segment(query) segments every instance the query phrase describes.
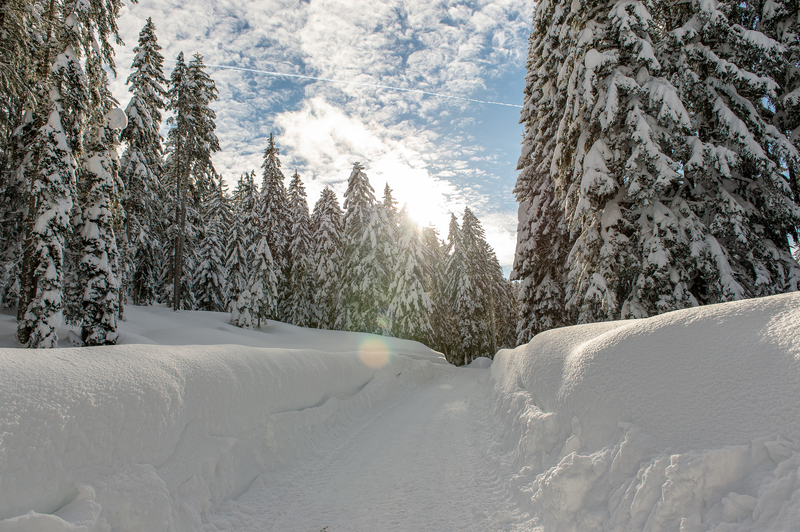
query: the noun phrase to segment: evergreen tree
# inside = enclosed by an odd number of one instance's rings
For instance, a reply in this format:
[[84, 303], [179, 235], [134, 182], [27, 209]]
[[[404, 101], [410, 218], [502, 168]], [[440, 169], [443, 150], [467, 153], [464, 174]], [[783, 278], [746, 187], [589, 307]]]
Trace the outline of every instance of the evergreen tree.
[[226, 291], [226, 300], [229, 307], [237, 302], [241, 293], [247, 288], [248, 266], [249, 262], [248, 251], [248, 233], [242, 212], [234, 211], [232, 218], [232, 222], [227, 238], [225, 269], [227, 274]]
[[562, 202], [556, 191], [556, 185], [550, 172], [560, 114], [567, 96], [557, 89], [560, 70], [566, 52], [558, 45], [565, 16], [560, 6], [553, 2], [540, 2], [535, 9], [533, 29], [530, 39], [524, 100], [520, 121], [525, 127], [523, 145], [516, 169], [520, 171], [514, 191], [520, 205], [518, 213], [517, 245], [511, 279], [521, 279], [519, 295], [520, 311], [517, 327], [517, 342], [525, 343], [538, 333], [551, 328], [567, 325], [570, 321], [565, 309], [565, 267], [571, 244]]
[[127, 144], [120, 163], [120, 176], [124, 185], [123, 204], [125, 211], [125, 230], [123, 234], [123, 270], [127, 275], [126, 288], [135, 305], [151, 305], [156, 299], [155, 286], [157, 282], [158, 265], [162, 260], [164, 228], [161, 222], [159, 205], [163, 202], [165, 191], [160, 179], [163, 172], [163, 152], [159, 130], [161, 125], [164, 103], [166, 79], [163, 74], [163, 61], [152, 21], [149, 17], [139, 36], [138, 46], [133, 49], [135, 56], [132, 65], [132, 72], [127, 80], [132, 97], [126, 109], [128, 124], [122, 134], [122, 140]]
[[341, 307], [339, 294], [341, 288], [340, 273], [337, 267], [341, 257], [340, 242], [342, 233], [343, 213], [335, 194], [330, 188], [326, 187], [322, 192], [320, 198], [315, 205], [311, 220], [313, 231], [313, 263], [316, 267], [315, 272], [315, 303], [314, 308], [315, 314], [313, 324], [317, 327], [323, 329], [331, 329], [335, 327], [336, 318], [341, 312]]
[[432, 303], [424, 288], [424, 269], [425, 257], [422, 244], [419, 239], [417, 227], [409, 217], [404, 207], [397, 216], [398, 225], [397, 236], [397, 252], [389, 288], [389, 312], [392, 317], [393, 336], [425, 342], [431, 337], [432, 329], [429, 317], [432, 309]]
[[64, 300], [64, 259], [66, 238], [70, 230], [70, 215], [75, 200], [77, 163], [75, 154], [81, 151], [82, 130], [88, 105], [87, 81], [74, 48], [70, 43], [55, 59], [52, 68], [51, 88], [45, 108], [50, 109], [47, 121], [40, 127], [34, 144], [31, 164], [26, 169], [31, 185], [21, 278], [17, 336], [19, 341], [29, 347], [57, 347], [57, 328], [60, 324]]
[[[799, 211], [784, 171], [798, 158], [784, 131], [770, 123], [777, 116], [776, 65], [786, 60], [785, 49], [751, 24], [749, 28], [740, 24], [751, 5], [715, 2], [598, 4], [591, 10], [572, 2], [539, 5], [532, 43], [544, 40], [543, 47], [556, 47], [543, 60], [530, 63], [534, 101], [545, 100], [544, 112], [530, 113], [525, 132], [544, 132], [558, 118], [555, 147], [549, 148], [547, 135], [535, 136], [530, 165], [545, 168], [535, 154], [553, 152], [550, 173], [575, 240], [567, 259], [566, 310], [580, 322], [647, 316], [689, 306], [795, 290], [800, 270], [789, 254], [788, 234], [795, 237]], [[517, 248], [535, 247], [536, 230]], [[536, 188], [536, 181], [518, 197], [527, 202]], [[537, 75], [549, 78], [537, 86]], [[557, 94], [546, 96], [553, 86]]]
[[69, 217], [73, 202], [76, 163], [61, 123], [59, 109], [56, 103], [48, 120], [40, 129], [34, 149], [38, 163], [33, 171], [31, 195], [33, 199], [28, 216], [25, 258], [22, 269], [23, 283], [21, 287], [17, 335], [19, 341], [29, 347], [57, 347], [57, 329], [60, 325], [63, 302], [64, 273], [63, 269], [64, 241], [69, 229]]
[[275, 315], [270, 317], [281, 321], [285, 319], [284, 311], [286, 307], [285, 303], [288, 293], [286, 288], [288, 268], [288, 251], [291, 211], [289, 207], [279, 155], [279, 151], [275, 144], [274, 137], [271, 133], [268, 144], [264, 152], [263, 173], [259, 207], [261, 223], [261, 230], [266, 237], [269, 248], [272, 253], [279, 284], [279, 301]]
[[449, 297], [449, 303], [454, 315], [454, 335], [450, 340], [450, 349], [445, 353], [449, 355], [448, 362], [455, 365], [465, 365], [478, 356], [484, 350], [480, 340], [484, 335], [483, 321], [478, 308], [477, 292], [470, 270], [468, 252], [463, 243], [461, 231], [455, 216], [451, 215], [448, 239], [453, 250], [448, 262], [447, 271], [447, 290]]
[[383, 268], [385, 261], [384, 251], [379, 234], [381, 226], [385, 227], [387, 223], [383, 209], [377, 208], [374, 192], [360, 163], [355, 163], [349, 179], [344, 203], [345, 213], [342, 241], [342, 260], [340, 266], [342, 281], [342, 312], [337, 319], [336, 328], [353, 331], [384, 333], [391, 330], [391, 322], [388, 315], [386, 297], [387, 273]]
[[88, 189], [82, 210], [82, 223], [80, 229], [81, 255], [77, 273], [78, 285], [82, 287], [80, 315], [81, 335], [84, 345], [114, 345], [117, 339], [117, 318], [120, 312], [119, 284], [119, 263], [113, 224], [114, 220], [113, 213], [114, 205], [119, 199], [119, 185], [117, 151], [119, 133], [127, 124], [127, 117], [121, 109], [115, 108], [107, 112], [101, 126], [95, 126], [86, 144], [86, 156], [83, 162], [83, 174]]
[[286, 307], [285, 318], [288, 323], [303, 327], [310, 327], [314, 319], [315, 311], [313, 302], [315, 292], [313, 255], [313, 238], [305, 190], [299, 175], [295, 172], [290, 183], [288, 194], [289, 207], [292, 214], [292, 227], [289, 235], [290, 239], [288, 249], [288, 276], [286, 284]]
[[449, 361], [451, 357], [450, 348], [452, 343], [451, 339], [455, 336], [455, 325], [447, 291], [446, 270], [449, 258], [447, 248], [440, 240], [435, 228], [431, 226], [423, 229], [422, 234], [422, 249], [424, 256], [424, 283], [425, 289], [431, 300], [431, 311], [430, 315], [431, 335], [427, 344], [432, 348], [443, 353]]
[[189, 307], [195, 296], [186, 292], [190, 285], [189, 276], [193, 270], [190, 264], [193, 249], [186, 249], [196, 231], [187, 222], [191, 217], [198, 221], [197, 204], [198, 200], [209, 186], [213, 186], [211, 155], [219, 149], [219, 143], [214, 132], [216, 115], [209, 104], [218, 97], [214, 82], [206, 74], [201, 55], [196, 54], [187, 66], [180, 52], [169, 83], [167, 109], [175, 113], [166, 121], [170, 128], [167, 143], [168, 152], [167, 169], [171, 183], [175, 186], [174, 226], [170, 227], [171, 251], [171, 268], [169, 275], [173, 285], [171, 294], [167, 294], [175, 310]]
[[251, 309], [249, 313], [255, 323], [258, 327], [271, 316], [275, 314], [278, 300], [278, 283], [273, 259], [268, 244], [266, 235], [257, 235], [257, 240], [248, 252], [254, 260], [254, 264], [249, 273], [247, 288], [242, 294], [249, 294]]
[[212, 190], [205, 203], [206, 208], [203, 241], [198, 253], [198, 265], [193, 277], [195, 281], [195, 290], [198, 309], [210, 311], [224, 312], [229, 310], [227, 292], [226, 247], [230, 226], [231, 216], [227, 208], [227, 201], [221, 177], [218, 186]]
[[491, 285], [490, 265], [487, 261], [484, 234], [479, 222], [469, 208], [465, 209], [459, 236], [454, 246], [453, 257], [459, 256], [461, 272], [455, 276], [459, 283], [458, 288], [454, 292], [458, 328], [465, 365], [480, 356], [492, 357], [497, 348], [495, 339], [494, 304], [494, 292]]

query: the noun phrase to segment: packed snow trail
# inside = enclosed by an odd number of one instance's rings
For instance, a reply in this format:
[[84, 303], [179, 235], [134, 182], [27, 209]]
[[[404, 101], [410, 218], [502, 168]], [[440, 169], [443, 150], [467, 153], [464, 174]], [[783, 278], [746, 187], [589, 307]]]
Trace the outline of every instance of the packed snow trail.
[[423, 385], [376, 409], [361, 423], [355, 423], [349, 434], [340, 441], [334, 443], [331, 450], [316, 460], [295, 463], [279, 472], [262, 475], [249, 490], [210, 520], [218, 527], [225, 521], [242, 522], [242, 530], [263, 531], [369, 531], [382, 530], [405, 531], [462, 531], [497, 530], [487, 513], [503, 506], [482, 466], [481, 445], [472, 402], [480, 381], [489, 375], [486, 370], [439, 367], [435, 377]]

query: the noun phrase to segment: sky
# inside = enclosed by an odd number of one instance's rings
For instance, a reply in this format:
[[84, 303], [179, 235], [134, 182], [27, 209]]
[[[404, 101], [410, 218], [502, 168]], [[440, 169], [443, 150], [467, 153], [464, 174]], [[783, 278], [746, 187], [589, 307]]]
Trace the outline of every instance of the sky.
[[433, 223], [445, 239], [451, 212], [460, 217], [468, 206], [477, 216], [507, 273], [514, 258], [517, 205], [512, 194], [523, 126], [518, 123], [524, 85], [526, 51], [533, 6], [532, 0], [405, 0], [219, 0], [215, 1], [142, 0], [124, 8], [118, 25], [125, 45], [116, 48], [117, 77], [111, 81], [113, 92], [124, 109], [130, 97], [125, 84], [139, 33], [147, 18], [152, 17], [165, 60], [165, 74], [168, 78], [178, 54], [202, 54], [220, 95], [213, 105], [221, 148], [212, 161], [231, 189], [241, 173], [255, 169], [258, 176], [269, 134], [274, 132], [286, 178], [298, 171], [306, 186], [311, 209], [326, 185], [331, 186], [341, 201], [354, 162], [362, 163], [379, 200], [387, 181], [396, 199], [421, 226]]

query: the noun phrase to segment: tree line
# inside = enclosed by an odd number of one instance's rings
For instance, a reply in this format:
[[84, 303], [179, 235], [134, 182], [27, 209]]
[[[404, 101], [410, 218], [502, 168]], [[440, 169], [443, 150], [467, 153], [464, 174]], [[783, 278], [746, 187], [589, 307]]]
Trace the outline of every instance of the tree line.
[[[105, 68], [114, 69], [112, 39], [120, 40], [115, 29], [120, 2], [41, 3], [19, 0], [0, 7], [0, 89], [6, 97], [2, 102], [0, 155], [4, 169], [0, 174], [2, 230], [0, 301], [5, 308], [17, 306], [18, 340], [29, 347], [55, 347], [61, 318], [80, 328], [84, 345], [114, 344], [126, 301], [136, 305], [166, 304], [174, 308], [231, 312], [232, 323], [251, 328], [272, 319], [307, 327], [369, 332], [420, 340], [445, 353], [451, 362], [462, 364], [512, 344], [516, 313], [514, 285], [505, 279], [476, 217], [466, 208], [460, 225], [453, 215], [446, 243], [431, 227], [419, 230], [395, 201], [387, 184], [382, 201], [377, 201], [360, 162], [354, 165], [341, 208], [333, 191], [327, 187], [310, 213], [302, 180], [296, 171], [286, 187], [274, 136], [265, 149], [260, 188], [254, 170], [241, 176], [230, 194], [212, 165], [212, 155], [220, 149], [211, 104], [218, 94], [199, 54], [187, 62], [182, 52], [167, 80], [153, 22], [149, 19], [140, 34], [128, 82], [132, 97], [124, 112], [109, 91]], [[160, 134], [164, 112], [170, 113], [166, 140]]]

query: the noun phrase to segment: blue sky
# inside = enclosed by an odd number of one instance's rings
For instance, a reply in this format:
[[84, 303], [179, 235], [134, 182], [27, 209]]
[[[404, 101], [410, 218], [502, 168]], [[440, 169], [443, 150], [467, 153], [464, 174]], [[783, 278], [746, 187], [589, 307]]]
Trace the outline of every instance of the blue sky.
[[[325, 185], [331, 185], [341, 200], [353, 162], [361, 161], [379, 198], [386, 181], [420, 224], [434, 223], [445, 238], [450, 211], [460, 215], [467, 205], [478, 215], [502, 265], [509, 267], [513, 259], [517, 206], [512, 194], [522, 130], [518, 122], [525, 72], [525, 58], [533, 6], [530, 0], [467, 1], [283, 0], [247, 0], [196, 2], [142, 0], [125, 8], [119, 22], [121, 35], [127, 46], [117, 48], [118, 77], [111, 86], [123, 106], [128, 103], [126, 80], [139, 32], [148, 17], [153, 18], [166, 63], [167, 77], [179, 52], [203, 54], [206, 64], [238, 68], [208, 68], [219, 89], [219, 101], [214, 105], [222, 151], [214, 156], [215, 167], [231, 185], [242, 172], [260, 168], [263, 151], [271, 131], [276, 135], [286, 176], [297, 170], [306, 183], [311, 207]], [[271, 75], [265, 71], [341, 81], [337, 82]], [[408, 89], [403, 91], [380, 88], [373, 85]], [[467, 100], [511, 104], [504, 106]], [[438, 97], [412, 91], [443, 95]]]

